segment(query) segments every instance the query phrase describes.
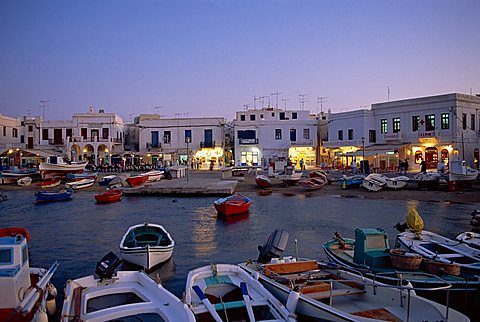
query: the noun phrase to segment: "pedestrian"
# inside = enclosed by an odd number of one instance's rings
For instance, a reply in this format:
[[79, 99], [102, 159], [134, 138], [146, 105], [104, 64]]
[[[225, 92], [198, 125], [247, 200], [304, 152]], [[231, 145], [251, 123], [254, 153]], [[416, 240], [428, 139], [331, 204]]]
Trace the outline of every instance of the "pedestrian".
[[399, 162], [398, 171], [399, 169], [399, 174], [402, 175], [404, 174], [404, 162], [400, 160]]
[[437, 164], [437, 168], [438, 174], [439, 172], [442, 176], [445, 172], [445, 165], [443, 159], [441, 159], [439, 163]]
[[304, 170], [304, 162], [303, 158], [299, 161], [300, 165], [300, 169], [303, 170]]
[[351, 164], [351, 170], [353, 175], [357, 175], [358, 173], [358, 168], [356, 162], [356, 160], [354, 159]]
[[426, 173], [426, 161], [422, 159], [421, 160], [420, 164], [421, 166], [421, 171], [422, 173]]
[[408, 171], [409, 164], [408, 163], [408, 159], [405, 159], [404, 164], [404, 174], [406, 175]]

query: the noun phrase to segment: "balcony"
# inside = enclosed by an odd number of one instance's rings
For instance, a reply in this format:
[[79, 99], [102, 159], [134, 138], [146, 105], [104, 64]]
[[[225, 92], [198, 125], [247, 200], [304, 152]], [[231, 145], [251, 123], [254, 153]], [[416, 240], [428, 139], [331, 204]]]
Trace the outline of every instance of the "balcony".
[[93, 137], [88, 137], [77, 136], [73, 137], [69, 137], [68, 139], [68, 142], [92, 142], [90, 143], [99, 142], [106, 142], [119, 143], [123, 143], [121, 138], [111, 138], [113, 137], [105, 138], [100, 138], [95, 136]]
[[258, 144], [258, 138], [249, 139], [245, 139], [239, 138], [238, 141], [239, 139], [239, 144], [242, 145], [249, 145]]
[[161, 143], [154, 144], [149, 142], [146, 143], [146, 148], [148, 151], [153, 150], [161, 150], [162, 148], [162, 147]]
[[313, 147], [314, 145], [314, 144], [313, 140], [303, 140], [299, 141], [290, 141], [290, 144], [292, 147], [297, 146], [302, 146]]
[[200, 148], [212, 148], [216, 146], [215, 141], [211, 142], [202, 142], [204, 141], [200, 142]]

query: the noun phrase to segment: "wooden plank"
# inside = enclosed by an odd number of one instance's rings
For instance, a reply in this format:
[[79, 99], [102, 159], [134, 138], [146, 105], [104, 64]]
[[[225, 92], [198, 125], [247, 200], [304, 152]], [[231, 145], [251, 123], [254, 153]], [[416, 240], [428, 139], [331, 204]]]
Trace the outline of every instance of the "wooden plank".
[[359, 316], [372, 319], [381, 320], [385, 321], [398, 322], [402, 321], [402, 320], [398, 318], [387, 310], [383, 308], [376, 308], [378, 309], [374, 309], [363, 311], [351, 313], [353, 315]]
[[330, 289], [330, 283], [321, 282], [317, 282], [314, 284], [310, 285], [306, 285], [299, 290], [301, 292], [299, 293], [306, 294], [315, 293], [329, 291]]
[[286, 263], [270, 264], [266, 264], [264, 267], [266, 276], [270, 276], [274, 273], [279, 274], [288, 274], [304, 272], [318, 269], [318, 262], [314, 260], [310, 261], [306, 261]]

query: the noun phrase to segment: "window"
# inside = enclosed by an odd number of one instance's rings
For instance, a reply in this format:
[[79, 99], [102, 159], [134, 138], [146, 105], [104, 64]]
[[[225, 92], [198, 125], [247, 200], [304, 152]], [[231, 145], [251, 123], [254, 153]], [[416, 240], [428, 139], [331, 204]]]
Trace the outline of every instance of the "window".
[[277, 140], [281, 140], [282, 138], [282, 130], [280, 129], [275, 129], [275, 139]]
[[0, 265], [9, 265], [13, 263], [13, 249], [9, 249], [11, 248], [7, 249], [0, 249]]
[[414, 132], [419, 131], [420, 121], [420, 117], [418, 116], [412, 116], [412, 131]]
[[393, 133], [397, 133], [400, 132], [400, 118], [397, 117], [392, 119], [393, 123], [392, 131]]
[[[159, 132], [157, 131], [151, 131], [151, 148], [159, 148]], [[148, 149], [148, 146], [147, 147]]]
[[347, 132], [348, 136], [348, 140], [353, 140], [354, 130], [352, 129], [348, 129], [348, 134]]
[[68, 137], [72, 138], [73, 134], [72, 136], [73, 130], [71, 129], [66, 129], [66, 137]]
[[94, 129], [92, 130], [91, 131], [91, 137], [92, 139], [96, 137], [97, 139], [99, 136], [99, 131], [98, 129]]
[[272, 117], [275, 117], [275, 113], [273, 111], [271, 114]]
[[260, 114], [260, 119], [264, 119], [264, 115], [262, 114]]
[[245, 115], [240, 115], [240, 121], [245, 121], [246, 119]]
[[12, 128], [12, 137], [17, 138], [18, 136], [18, 129], [14, 128]]
[[81, 128], [81, 134], [82, 138], [86, 140], [87, 138], [87, 128]]
[[280, 115], [279, 116], [280, 120], [286, 120], [287, 118], [285, 116], [285, 112], [280, 112]]
[[343, 130], [339, 130], [338, 133], [338, 139], [339, 141], [343, 141]]
[[385, 119], [381, 119], [381, 123], [380, 128], [382, 134], [387, 133], [387, 120]]
[[290, 128], [290, 141], [296, 141], [296, 129], [292, 128], [291, 130]]
[[415, 162], [416, 164], [420, 164], [422, 160], [422, 155], [423, 157], [421, 150], [420, 152], [419, 150], [415, 152]]
[[20, 138], [20, 143], [25, 143], [25, 140], [24, 135], [21, 135]]
[[169, 131], [164, 131], [163, 139], [164, 143], [170, 144], [171, 142], [171, 132]]
[[192, 131], [190, 130], [185, 130], [185, 143], [191, 143], [192, 141]]
[[108, 139], [109, 137], [109, 129], [107, 128], [103, 128], [102, 131], [102, 138], [104, 139]]
[[441, 116], [441, 129], [449, 129], [449, 113], [442, 113]]
[[376, 131], [374, 130], [369, 130], [369, 142], [372, 143], [376, 143]]
[[237, 137], [240, 139], [255, 139], [256, 137], [256, 131], [254, 130], [239, 130], [237, 133]]
[[255, 121], [256, 117], [256, 115], [255, 114], [251, 114], [250, 117], [250, 121]]
[[475, 128], [475, 115], [473, 114], [471, 114], [471, 127], [470, 125], [471, 130], [473, 130], [474, 132]]
[[49, 140], [48, 129], [42, 129], [42, 140], [48, 140], [48, 138]]
[[435, 129], [435, 115], [431, 114], [433, 115], [425, 115], [426, 121], [425, 127], [426, 131], [434, 131]]
[[307, 140], [311, 139], [310, 138], [310, 129], [304, 129], [303, 132], [303, 138]]
[[466, 130], [467, 126], [467, 116], [464, 112], [462, 115], [462, 124], [463, 130]]
[[292, 112], [292, 119], [297, 119], [297, 112]]
[[33, 132], [33, 127], [34, 126], [30, 125], [28, 127], [28, 132]]
[[6, 126], [3, 126], [3, 136], [6, 136]]

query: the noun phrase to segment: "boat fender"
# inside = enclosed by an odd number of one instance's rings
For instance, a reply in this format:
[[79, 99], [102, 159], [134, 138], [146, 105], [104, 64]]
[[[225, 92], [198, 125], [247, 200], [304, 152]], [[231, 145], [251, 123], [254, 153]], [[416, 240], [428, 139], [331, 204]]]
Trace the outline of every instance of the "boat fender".
[[47, 291], [46, 306], [47, 314], [50, 316], [54, 316], [56, 312], [56, 302], [57, 290], [54, 286], [53, 284], [49, 283], [47, 286]]
[[295, 313], [297, 307], [298, 301], [300, 297], [300, 293], [299, 292], [291, 291], [288, 296], [286, 304], [286, 309], [291, 313]]
[[48, 322], [48, 316], [46, 312], [42, 310], [39, 310], [35, 315], [33, 321], [38, 322]]

